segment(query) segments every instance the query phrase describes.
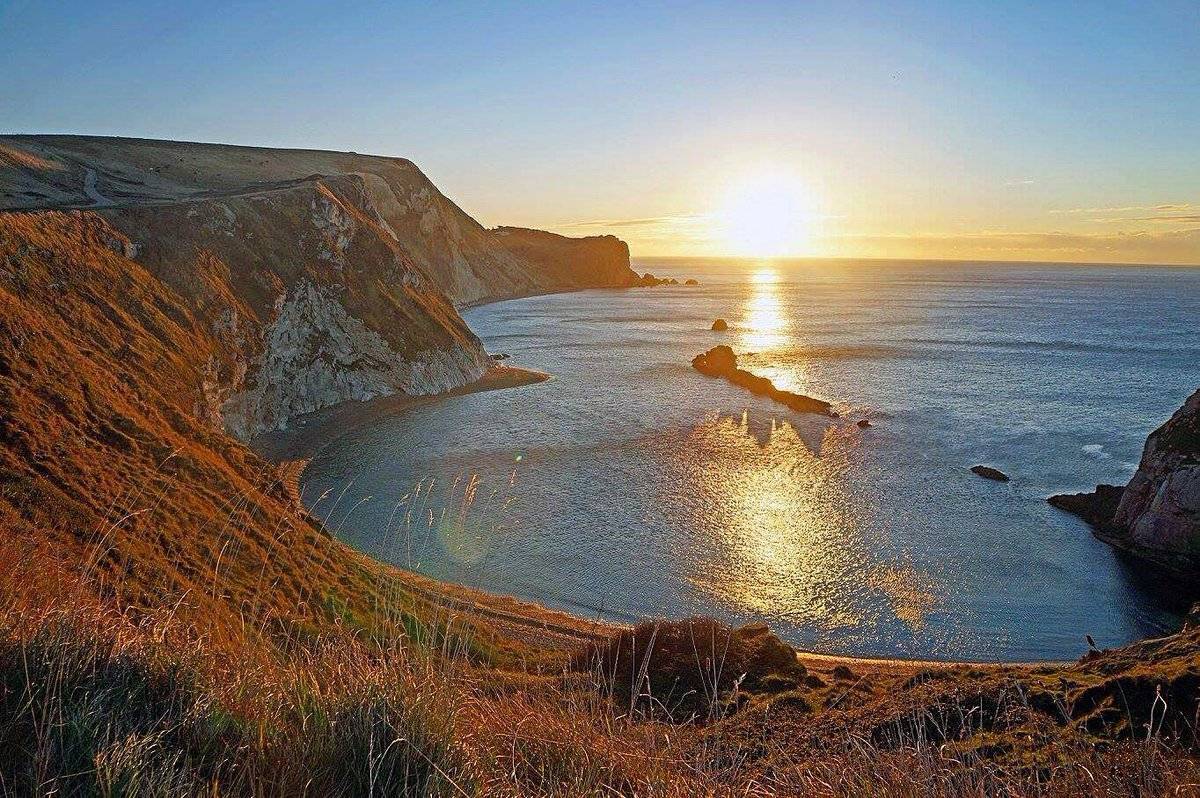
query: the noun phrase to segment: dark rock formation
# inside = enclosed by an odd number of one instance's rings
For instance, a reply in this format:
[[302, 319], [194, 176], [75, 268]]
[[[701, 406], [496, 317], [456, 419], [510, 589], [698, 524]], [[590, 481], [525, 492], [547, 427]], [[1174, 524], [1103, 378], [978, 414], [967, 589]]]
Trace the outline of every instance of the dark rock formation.
[[975, 465], [970, 470], [978, 476], [991, 480], [1003, 482], [1008, 482], [1010, 478], [1003, 472], [987, 466], [981, 465]]
[[675, 278], [661, 278], [657, 277], [651, 273], [646, 272], [639, 278], [635, 278], [633, 285], [637, 287], [651, 287], [663, 285], [679, 285], [679, 281]]
[[689, 278], [684, 281], [684, 285], [689, 286], [696, 286], [700, 284], [695, 278]]
[[712, 323], [711, 328], [712, 331], [724, 331], [728, 330], [728, 325], [726, 321], [722, 318], [718, 318]]
[[697, 356], [693, 359], [692, 364], [695, 369], [708, 376], [724, 377], [737, 369], [737, 359], [731, 348], [726, 345], [719, 345], [712, 348], [705, 353]]
[[1113, 519], [1115, 526], [1126, 530], [1138, 546], [1159, 550], [1200, 555], [1200, 390], [1197, 390], [1167, 422], [1148, 437], [1137, 472], [1126, 487]]
[[868, 428], [872, 426], [871, 422], [867, 419], [863, 418], [856, 423], [859, 428]]
[[630, 268], [628, 244], [611, 235], [571, 238], [544, 231], [513, 227], [499, 227], [492, 231], [502, 245], [532, 267], [535, 285], [531, 291], [572, 289], [595, 287], [628, 287], [637, 284], [637, 274]]
[[1196, 390], [1171, 418], [1148, 437], [1137, 472], [1125, 488], [1101, 485], [1095, 493], [1049, 497], [1050, 504], [1081, 516], [1093, 526], [1097, 537], [1117, 547], [1178, 572], [1193, 574], [1200, 572], [1200, 390]]
[[725, 345], [719, 345], [694, 358], [692, 364], [694, 368], [707, 376], [724, 378], [731, 383], [744, 388], [757, 395], [766, 396], [798, 412], [816, 413], [834, 416], [830, 403], [800, 394], [777, 389], [770, 380], [737, 367], [737, 359], [731, 348]]
[[1057, 508], [1079, 516], [1093, 526], [1098, 528], [1110, 526], [1125, 488], [1121, 486], [1100, 484], [1094, 492], [1050, 496], [1048, 502]]

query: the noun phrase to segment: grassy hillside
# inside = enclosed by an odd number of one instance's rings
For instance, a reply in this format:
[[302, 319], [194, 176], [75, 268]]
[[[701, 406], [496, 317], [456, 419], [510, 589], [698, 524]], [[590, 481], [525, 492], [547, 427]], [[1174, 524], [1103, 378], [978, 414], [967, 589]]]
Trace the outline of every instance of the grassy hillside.
[[92, 211], [0, 215], [0, 785], [5, 795], [1096, 795], [1188, 795], [1200, 781], [1195, 753], [1200, 674], [1200, 636], [1196, 630], [1103, 653], [1063, 667], [947, 666], [810, 658], [797, 661], [760, 626], [734, 631], [704, 620], [612, 631], [500, 599], [439, 586], [364, 559], [333, 539], [281, 486], [277, 468], [196, 415], [191, 392], [218, 344], [189, 301], [126, 254], [128, 239]]

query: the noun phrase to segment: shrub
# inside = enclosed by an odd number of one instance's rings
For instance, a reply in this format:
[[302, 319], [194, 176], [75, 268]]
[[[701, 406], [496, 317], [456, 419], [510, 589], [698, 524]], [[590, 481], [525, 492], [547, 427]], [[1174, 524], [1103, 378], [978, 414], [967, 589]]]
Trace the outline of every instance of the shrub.
[[775, 692], [793, 685], [806, 674], [793, 651], [763, 624], [749, 625], [735, 630], [711, 618], [696, 617], [677, 621], [646, 621], [601, 643], [589, 644], [571, 658], [575, 670], [594, 670], [621, 710], [665, 716], [673, 721], [714, 721], [734, 705], [740, 691], [754, 692], [765, 688]]

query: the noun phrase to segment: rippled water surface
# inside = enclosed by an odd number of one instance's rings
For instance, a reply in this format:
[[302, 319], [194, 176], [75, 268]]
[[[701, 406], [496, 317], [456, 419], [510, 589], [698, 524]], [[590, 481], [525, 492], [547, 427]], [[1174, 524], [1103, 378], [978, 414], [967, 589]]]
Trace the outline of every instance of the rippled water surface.
[[[304, 474], [305, 501], [360, 550], [434, 576], [533, 598], [580, 613], [624, 618], [709, 612], [734, 621], [764, 619], [796, 645], [832, 652], [970, 659], [1048, 659], [1080, 656], [1086, 632], [1107, 646], [1170, 630], [1178, 623], [1176, 609], [1092, 536], [1081, 522], [1046, 505], [1045, 496], [1129, 479], [1147, 433], [1165, 420], [1200, 383], [1200, 270], [982, 264], [670, 261], [636, 265], [703, 281], [701, 286], [558, 294], [494, 304], [464, 314], [491, 351], [510, 353], [511, 363], [550, 372], [549, 383], [439, 400], [352, 430], [322, 451]], [[772, 378], [778, 386], [833, 401], [841, 419], [801, 415], [691, 370], [690, 358], [717, 343], [730, 343], [746, 368]], [[989, 464], [1012, 475], [1009, 484], [987, 481], [969, 473], [974, 464]], [[708, 330], [716, 316], [730, 321], [726, 334]]]

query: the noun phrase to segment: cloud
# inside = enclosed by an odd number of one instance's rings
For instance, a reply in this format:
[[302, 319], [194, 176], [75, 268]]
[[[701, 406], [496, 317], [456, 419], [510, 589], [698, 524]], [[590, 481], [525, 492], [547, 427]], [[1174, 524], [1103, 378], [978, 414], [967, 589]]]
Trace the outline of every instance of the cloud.
[[1172, 222], [1193, 223], [1200, 222], [1200, 214], [1192, 215], [1162, 215], [1156, 216], [1122, 217], [1092, 218], [1085, 221], [1099, 223], [1118, 223], [1139, 221], [1144, 222]]
[[1040, 258], [1065, 261], [1168, 264], [1200, 264], [1200, 227], [1187, 227], [1178, 229], [1107, 233], [1031, 232], [984, 232], [954, 235], [866, 236], [836, 238], [839, 253], [872, 257], [995, 259], [1034, 260]]
[[1007, 181], [1003, 184], [1007, 187], [1017, 187], [1031, 185], [1033, 185], [1037, 182], [1033, 179], [1028, 178], [1024, 179], [1016, 179]]
[[704, 218], [702, 214], [676, 214], [662, 216], [624, 219], [592, 220], [569, 222], [557, 225], [558, 228], [622, 228], [667, 225], [672, 225]]
[[1054, 214], [1112, 213], [1123, 213], [1152, 211], [1162, 213], [1179, 212], [1195, 210], [1200, 210], [1198, 206], [1191, 203], [1166, 203], [1157, 205], [1139, 206], [1123, 206], [1059, 209], [1053, 209], [1048, 212]]

